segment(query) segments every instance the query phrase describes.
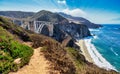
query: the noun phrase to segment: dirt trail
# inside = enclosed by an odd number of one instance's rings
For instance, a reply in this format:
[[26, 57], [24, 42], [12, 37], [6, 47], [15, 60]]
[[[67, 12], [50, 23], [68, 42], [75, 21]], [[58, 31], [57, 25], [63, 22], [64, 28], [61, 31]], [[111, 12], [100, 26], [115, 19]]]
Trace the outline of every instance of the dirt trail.
[[[12, 72], [8, 74], [49, 74], [49, 68], [48, 70], [49, 66], [49, 61], [46, 60], [42, 52], [40, 51], [41, 47], [40, 47], [36, 49], [34, 49], [34, 53], [33, 56], [32, 56], [30, 61], [29, 64], [20, 69], [16, 72]], [[25, 44], [29, 46], [30, 46], [30, 43], [23, 43]]]

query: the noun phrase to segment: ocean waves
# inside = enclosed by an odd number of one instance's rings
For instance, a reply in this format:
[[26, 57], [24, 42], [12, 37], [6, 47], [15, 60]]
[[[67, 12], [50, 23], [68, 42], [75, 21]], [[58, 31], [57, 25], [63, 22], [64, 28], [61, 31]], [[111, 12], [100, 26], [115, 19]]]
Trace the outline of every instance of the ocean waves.
[[117, 56], [119, 56], [113, 49], [111, 46], [110, 50]]
[[118, 71], [114, 68], [116, 67], [114, 67], [104, 58], [102, 56], [97, 50], [95, 46], [91, 43], [91, 39], [93, 38], [85, 38], [84, 41], [88, 51], [93, 60], [96, 65], [107, 70], [112, 70], [110, 69]]
[[[104, 57], [105, 60], [102, 62], [106, 61], [111, 64], [113, 68], [120, 72], [120, 39], [119, 41], [120, 37], [120, 28], [119, 30], [120, 26], [120, 25], [116, 25], [112, 24], [114, 25], [105, 25], [100, 29], [96, 29], [90, 30], [90, 31], [93, 36], [91, 40], [92, 41], [89, 41], [90, 46], [92, 44], [95, 48], [94, 50], [97, 50], [99, 54], [103, 57]], [[96, 51], [91, 52], [96, 54], [94, 54], [95, 57], [95, 55], [99, 56], [94, 52]], [[98, 61], [100, 60], [101, 61], [98, 56]], [[110, 65], [109, 67], [111, 67]]]

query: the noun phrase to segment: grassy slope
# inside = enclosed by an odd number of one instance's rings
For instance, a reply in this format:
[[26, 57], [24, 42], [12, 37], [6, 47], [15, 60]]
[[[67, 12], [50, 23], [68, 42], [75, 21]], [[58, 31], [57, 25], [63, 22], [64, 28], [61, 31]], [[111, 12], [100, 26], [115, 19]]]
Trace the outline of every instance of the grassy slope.
[[[47, 60], [49, 60], [51, 63], [51, 69], [59, 71], [62, 74], [117, 74], [116, 72], [112, 71], [107, 71], [103, 69], [99, 68], [96, 66], [86, 61], [83, 55], [82, 55], [76, 50], [72, 48], [68, 48], [64, 47], [58, 42], [48, 37], [25, 31], [25, 30], [19, 27], [14, 25], [6, 19], [1, 17], [0, 18], [0, 32], [4, 34], [0, 34], [0, 44], [3, 43], [6, 48], [7, 49], [12, 51], [7, 51], [1, 46], [0, 47], [0, 54], [4, 55], [3, 53], [8, 54], [5, 56], [9, 57], [6, 59], [5, 57], [0, 58], [0, 66], [0, 71], [5, 72], [9, 72], [11, 69], [12, 71], [11, 67], [14, 69], [15, 68], [16, 70], [16, 66], [14, 68], [14, 64], [11, 66], [13, 61], [17, 56], [18, 59], [18, 57], [23, 57], [23, 61], [26, 56], [28, 56], [30, 57], [32, 53], [32, 52], [31, 48], [27, 47], [28, 46], [23, 45], [13, 39], [15, 38], [13, 37], [18, 38], [24, 41], [32, 41], [33, 43], [33, 48], [42, 47], [42, 51]], [[28, 63], [29, 57], [26, 63], [24, 60], [23, 63], [25, 63], [20, 66], [22, 66], [27, 63]], [[13, 54], [18, 53], [19, 51], [20, 55], [17, 55], [12, 56]], [[9, 64], [4, 65], [5, 64], [1, 61], [5, 61]], [[15, 50], [17, 51], [13, 52], [10, 56], [10, 52]], [[8, 47], [10, 44], [11, 48]], [[24, 51], [21, 53], [20, 51]], [[4, 70], [8, 69], [7, 70], [7, 71]], [[27, 50], [25, 51], [22, 50]], [[10, 67], [9, 69], [8, 66]], [[55, 72], [50, 72], [53, 73]], [[4, 49], [5, 51], [3, 51]], [[8, 65], [10, 64], [10, 66]], [[31, 53], [28, 53], [29, 52]], [[1, 57], [1, 55], [0, 56]]]
[[[63, 74], [67, 73], [67, 74], [71, 72], [71, 74], [74, 74], [75, 73], [75, 69], [73, 63], [66, 57], [66, 53], [62, 46], [61, 47], [60, 43], [48, 37], [41, 35], [36, 34], [29, 31], [29, 32], [24, 30], [24, 29], [21, 28], [8, 21], [7, 19], [0, 17], [0, 22], [1, 20], [0, 25], [0, 27], [4, 28], [4, 29], [3, 33], [5, 31], [9, 33], [15, 37], [14, 39], [19, 39], [25, 41], [32, 41], [33, 43], [33, 48], [36, 48], [41, 46], [44, 48], [42, 49], [47, 48], [46, 51], [42, 51], [45, 53], [45, 57], [50, 61], [53, 63], [51, 65], [51, 67], [52, 69], [60, 71], [62, 74], [65, 73]], [[9, 72], [11, 70], [10, 68]], [[51, 49], [54, 48], [56, 49]], [[52, 53], [50, 52], [53, 52], [53, 54]], [[53, 55], [54, 55], [54, 57], [52, 56]], [[3, 71], [2, 68], [1, 70]], [[2, 34], [1, 36], [3, 36]], [[9, 36], [8, 38], [10, 38]], [[6, 41], [5, 43], [7, 43]], [[9, 42], [8, 44], [10, 44]], [[17, 57], [16, 55], [15, 57]], [[51, 61], [55, 61], [53, 62]], [[60, 50], [57, 50], [58, 49]], [[61, 55], [62, 54], [64, 55]], [[63, 59], [65, 60], [62, 60]]]
[[[13, 35], [8, 32], [0, 26], [0, 73], [6, 74], [7, 73], [12, 70], [12, 71], [16, 71], [19, 67], [21, 67], [29, 62], [30, 57], [31, 57], [33, 52], [32, 48], [31, 48], [27, 46], [22, 44], [15, 40], [14, 39]], [[14, 60], [18, 58], [21, 58], [21, 63], [20, 64], [16, 64], [15, 65]]]
[[[36, 47], [42, 46], [43, 48], [42, 47], [42, 52], [43, 52], [46, 59], [49, 60], [52, 64], [51, 65], [51, 69], [54, 70], [58, 71], [62, 74], [75, 74], [76, 70], [75, 67], [72, 62], [67, 56], [66, 52], [59, 42], [56, 41], [48, 37], [47, 37], [40, 35], [33, 35], [32, 34], [31, 39], [33, 43], [33, 47], [38, 48]], [[54, 74], [54, 72], [50, 72], [53, 74]]]
[[[17, 39], [19, 38], [23, 40], [27, 40], [22, 37], [20, 37], [20, 34], [24, 34], [25, 37], [27, 37], [27, 34], [26, 36], [22, 29], [14, 25], [6, 19], [1, 17], [0, 18], [0, 73], [6, 74], [7, 73], [10, 71], [17, 71], [18, 68], [23, 66], [29, 62], [30, 58], [31, 57], [33, 53], [33, 49], [27, 46], [20, 43], [20, 41], [19, 43]], [[21, 58], [20, 62], [21, 61], [19, 64], [14, 63], [14, 60], [18, 58]]]
[[83, 55], [80, 54], [79, 51], [78, 51], [73, 48], [71, 48], [67, 47], [66, 50], [68, 53], [69, 58], [70, 57], [74, 64], [75, 65], [77, 74], [118, 74], [118, 73], [112, 70], [110, 71], [108, 71], [104, 69], [100, 68], [93, 64], [86, 61]]

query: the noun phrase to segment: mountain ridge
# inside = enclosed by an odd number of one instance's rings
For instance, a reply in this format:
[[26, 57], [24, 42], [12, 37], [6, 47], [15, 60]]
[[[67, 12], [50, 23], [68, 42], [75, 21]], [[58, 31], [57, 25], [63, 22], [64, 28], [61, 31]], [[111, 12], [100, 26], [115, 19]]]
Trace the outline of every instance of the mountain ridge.
[[83, 24], [87, 26], [89, 28], [98, 28], [103, 26], [99, 24], [95, 24], [86, 19], [82, 17], [77, 17], [63, 13], [64, 12], [61, 12], [57, 13], [71, 21]]
[[[61, 35], [59, 36], [65, 36], [62, 38], [66, 38], [66, 36], [71, 36], [73, 39], [87, 37], [85, 36], [90, 36], [90, 33], [87, 27], [88, 26], [86, 26], [82, 24], [77, 24], [73, 22], [69, 22], [67, 19], [60, 15], [56, 13], [53, 13], [49, 11], [48, 11], [43, 10], [39, 12], [32, 16], [32, 20], [33, 19], [37, 21], [40, 21], [53, 22], [53, 37], [55, 38], [58, 36], [56, 35], [60, 33], [58, 32], [61, 32]], [[58, 31], [59, 30], [60, 30], [62, 31]], [[56, 32], [57, 34], [54, 33]], [[86, 29], [86, 33], [85, 31]], [[83, 28], [85, 29], [82, 29]]]
[[56, 23], [61, 22], [67, 22], [69, 21], [65, 18], [56, 13], [53, 13], [49, 11], [43, 10], [40, 11], [33, 15], [30, 19], [35, 20], [45, 21], [50, 22]]
[[[21, 19], [21, 18], [31, 18], [31, 20], [34, 20], [35, 18], [34, 17], [38, 17], [38, 16], [41, 16], [36, 14], [36, 12], [24, 12], [24, 11], [0, 11], [0, 14], [1, 16], [7, 16], [7, 17], [20, 18]], [[86, 23], [81, 23], [87, 25], [88, 28], [99, 28], [99, 27], [102, 27], [102, 25], [98, 24], [91, 23], [90, 21], [84, 18], [81, 17], [76, 17], [66, 14], [62, 12], [55, 12], [61, 15], [61, 16], [63, 16], [64, 18], [69, 19], [71, 21], [77, 22], [80, 23], [81, 21], [86, 21]], [[43, 14], [46, 10], [40, 10], [43, 11]], [[32, 18], [34, 18], [34, 19], [32, 19]], [[55, 22], [54, 20], [53, 22]], [[47, 11], [50, 12], [50, 11]], [[33, 16], [35, 16], [33, 17]], [[57, 15], [56, 15], [57, 16]], [[32, 17], [32, 18], [31, 17]], [[44, 21], [44, 20], [43, 20]], [[49, 20], [50, 21], [50, 20]]]
[[14, 18], [26, 18], [31, 16], [35, 14], [34, 12], [30, 12], [18, 11], [0, 11], [0, 15], [5, 16], [11, 17]]

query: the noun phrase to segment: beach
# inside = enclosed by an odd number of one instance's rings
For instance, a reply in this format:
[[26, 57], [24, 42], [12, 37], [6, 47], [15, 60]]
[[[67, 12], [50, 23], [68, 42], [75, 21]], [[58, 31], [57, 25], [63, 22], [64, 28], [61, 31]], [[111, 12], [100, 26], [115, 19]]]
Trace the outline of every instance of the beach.
[[80, 52], [85, 56], [86, 60], [92, 63], [94, 63], [93, 60], [90, 55], [85, 44], [84, 40], [82, 39], [77, 42], [75, 43], [81, 48], [79, 49], [83, 52]]
[[84, 38], [86, 39], [81, 39], [76, 42], [77, 45], [80, 46], [80, 50], [83, 52], [81, 52], [85, 57], [87, 61], [92, 63], [96, 65], [101, 68], [103, 68], [107, 70], [112, 70], [110, 69], [118, 71], [103, 57], [102, 56], [97, 50], [95, 46], [91, 43], [91, 39], [93, 38]]

